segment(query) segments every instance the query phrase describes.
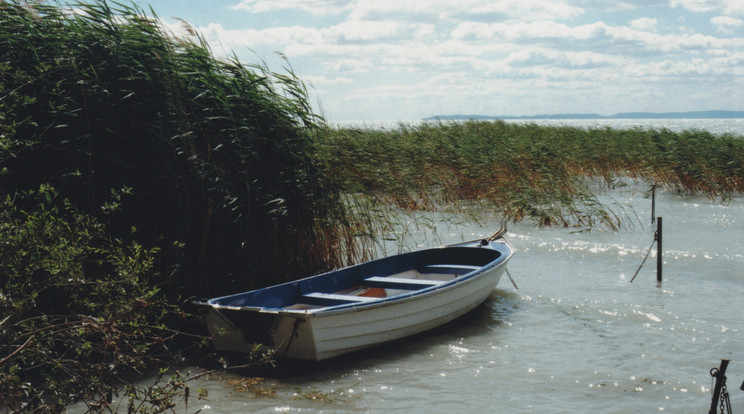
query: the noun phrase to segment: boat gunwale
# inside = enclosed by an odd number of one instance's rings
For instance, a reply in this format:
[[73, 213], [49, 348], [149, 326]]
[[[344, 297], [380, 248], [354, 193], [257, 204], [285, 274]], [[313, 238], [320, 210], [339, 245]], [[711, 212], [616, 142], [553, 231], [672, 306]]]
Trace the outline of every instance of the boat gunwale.
[[[490, 242], [487, 248], [501, 254], [495, 259], [471, 271], [440, 284], [422, 288], [372, 301], [344, 303], [311, 309], [288, 309], [284, 307], [266, 307], [251, 305], [242, 306], [224, 305], [215, 302], [231, 297], [235, 297], [249, 293], [284, 285], [298, 283], [342, 270], [363, 266], [372, 262], [366, 262], [297, 280], [252, 291], [210, 299], [201, 303], [217, 310], [224, 309], [263, 313], [298, 318], [306, 318], [327, 316], [371, 309], [398, 304], [427, 297], [432, 294], [442, 293], [441, 291], [465, 284], [474, 279], [500, 266], [505, 266], [514, 253], [514, 249], [506, 239]], [[483, 247], [459, 245], [437, 247], [414, 252], [410, 254], [449, 248], [471, 248], [475, 249]], [[376, 260], [384, 260], [396, 256], [385, 257]], [[444, 266], [455, 263], [437, 263]], [[500, 245], [504, 248], [494, 248], [494, 245]]]
[[315, 317], [321, 317], [335, 315], [341, 313], [347, 313], [370, 310], [388, 306], [393, 306], [416, 300], [423, 299], [435, 294], [440, 294], [443, 290], [447, 290], [451, 288], [463, 286], [475, 280], [480, 276], [506, 263], [502, 262], [488, 267], [484, 266], [480, 269], [458, 277], [439, 285], [416, 290], [406, 293], [383, 298], [379, 300], [371, 302], [348, 303], [314, 309], [302, 310], [280, 309], [282, 308], [262, 310], [263, 313], [275, 313], [281, 316], [287, 316], [296, 317], [300, 316]]

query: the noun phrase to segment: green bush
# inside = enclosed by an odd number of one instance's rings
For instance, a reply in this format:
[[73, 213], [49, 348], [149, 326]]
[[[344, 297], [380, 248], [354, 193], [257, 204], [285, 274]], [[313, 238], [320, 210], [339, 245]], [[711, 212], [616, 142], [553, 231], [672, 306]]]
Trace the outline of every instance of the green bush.
[[0, 411], [61, 412], [72, 402], [83, 400], [90, 404], [105, 404], [109, 396], [152, 364], [158, 354], [167, 355], [167, 346], [176, 331], [162, 326], [168, 319], [174, 326], [178, 318], [176, 312], [166, 304], [158, 288], [145, 283], [153, 276], [156, 250], [148, 250], [137, 244], [110, 239], [103, 225], [75, 208], [51, 187], [43, 186], [39, 189], [0, 199], [0, 290]]

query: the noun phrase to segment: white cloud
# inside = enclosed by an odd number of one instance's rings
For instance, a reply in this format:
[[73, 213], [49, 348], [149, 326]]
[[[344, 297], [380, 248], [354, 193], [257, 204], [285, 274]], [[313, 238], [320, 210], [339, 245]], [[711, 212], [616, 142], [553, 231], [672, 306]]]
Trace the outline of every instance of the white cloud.
[[413, 24], [405, 25], [401, 23], [390, 21], [346, 21], [335, 25], [323, 28], [296, 26], [276, 27], [258, 30], [254, 29], [227, 29], [218, 23], [212, 23], [198, 30], [210, 39], [214, 39], [231, 46], [282, 45], [342, 45], [352, 43], [374, 43], [407, 41], [424, 38], [429, 40], [436, 34], [432, 25], [422, 24]]
[[718, 26], [718, 32], [722, 32], [726, 33], [730, 32], [734, 29], [744, 25], [744, 20], [727, 16], [717, 16], [710, 20], [714, 25]]
[[595, 51], [603, 51], [607, 53], [637, 55], [664, 52], [683, 52], [711, 48], [725, 48], [729, 46], [741, 47], [743, 39], [735, 40], [722, 39], [698, 33], [688, 34], [672, 34], [662, 35], [630, 27], [609, 25], [603, 22], [598, 22], [572, 27], [566, 24], [551, 22], [532, 22], [528, 23], [500, 23], [490, 24], [476, 23], [463, 23], [452, 31], [453, 38], [465, 41], [507, 41], [522, 44], [538, 44], [559, 49]]
[[326, 29], [322, 30], [324, 37], [339, 41], [362, 41], [381, 40], [397, 36], [403, 31], [405, 27], [399, 23], [391, 21], [347, 21]]
[[345, 0], [242, 0], [236, 5], [232, 9], [247, 11], [251, 13], [266, 13], [268, 12], [297, 9], [318, 15], [333, 14], [339, 14], [347, 11], [350, 6], [349, 2]]
[[512, 66], [546, 66], [550, 68], [579, 69], [593, 69], [602, 67], [613, 66], [622, 64], [625, 60], [611, 56], [589, 52], [566, 52], [547, 49], [528, 48], [519, 50], [511, 54], [503, 61]]
[[644, 17], [642, 18], [636, 19], [629, 22], [630, 27], [639, 31], [656, 32], [658, 23], [657, 19]]
[[744, 2], [737, 0], [731, 0], [724, 8], [724, 13], [731, 15], [735, 15], [744, 16]]
[[[620, 113], [646, 98], [647, 110], [665, 111], [667, 107], [654, 107], [679, 100], [683, 89], [691, 94], [710, 94], [710, 98], [744, 88], [744, 20], [735, 14], [744, 7], [744, 0], [605, 0], [354, 0], [243, 0], [235, 9], [271, 21], [281, 21], [285, 26], [257, 29], [217, 23], [208, 24], [198, 29], [210, 42], [243, 52], [248, 48], [270, 54], [274, 50], [284, 53], [303, 78], [316, 87], [311, 93], [319, 95], [329, 119], [347, 119], [369, 114], [369, 119], [389, 118], [410, 119], [436, 114], [456, 113], [525, 114], [560, 112]], [[686, 28], [673, 28], [684, 16]], [[624, 21], [608, 20], [619, 15], [628, 16]], [[623, 13], [603, 13], [609, 10]]]
[[323, 87], [332, 86], [347, 85], [355, 83], [352, 79], [344, 77], [330, 78], [323, 76], [308, 76], [303, 78], [303, 80], [308, 82], [312, 85], [316, 87]]
[[538, 0], [502, 0], [491, 2], [479, 2], [473, 7], [467, 9], [474, 15], [480, 14], [491, 15], [498, 13], [513, 19], [526, 20], [537, 20], [568, 19], [581, 15], [585, 10], [579, 7], [573, 6], [562, 1]]
[[299, 26], [283, 27], [277, 27], [259, 30], [251, 29], [243, 29], [231, 30], [225, 29], [220, 23], [210, 23], [208, 26], [199, 28], [199, 30], [207, 39], [216, 41], [231, 48], [238, 46], [244, 46], [253, 47], [259, 45], [289, 44], [298, 42], [311, 44], [324, 42], [323, 34], [317, 29]]
[[475, 0], [358, 0], [353, 1], [341, 0], [243, 0], [232, 8], [253, 13], [265, 13], [286, 10], [299, 10], [318, 15], [335, 15], [347, 13], [350, 20], [378, 20], [382, 18], [399, 18], [409, 16], [447, 18], [466, 15], [486, 17], [499, 14], [511, 19], [533, 20], [554, 19], [566, 19], [575, 17], [583, 12], [583, 8], [571, 5], [571, 2], [551, 0], [502, 0], [486, 2]]
[[737, 14], [744, 14], [744, 3], [740, 0], [671, 0], [669, 4], [673, 7], [681, 6], [694, 12], [705, 12], [720, 11], [726, 14], [736, 15]]
[[364, 59], [360, 58], [361, 59], [345, 58], [347, 59], [340, 58], [342, 59], [336, 59], [327, 65], [329, 69], [335, 72], [347, 74], [361, 74], [368, 73], [373, 66], [373, 61], [369, 58]]

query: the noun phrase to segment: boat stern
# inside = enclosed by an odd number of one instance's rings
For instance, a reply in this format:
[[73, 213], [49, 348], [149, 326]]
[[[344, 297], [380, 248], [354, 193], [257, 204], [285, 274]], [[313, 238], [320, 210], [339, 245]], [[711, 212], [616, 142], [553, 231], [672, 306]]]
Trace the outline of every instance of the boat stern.
[[277, 321], [277, 315], [262, 313], [256, 310], [216, 306], [208, 302], [196, 302], [195, 304], [209, 332], [216, 350], [230, 352], [239, 352], [243, 353], [251, 352], [257, 343], [268, 347], [273, 347], [272, 330]]
[[297, 311], [273, 312], [265, 312], [258, 308], [241, 308], [223, 307], [206, 302], [197, 302], [196, 304], [212, 339], [215, 349], [219, 351], [229, 352], [248, 353], [252, 352], [257, 344], [268, 350], [274, 350], [276, 357], [287, 357], [308, 360], [318, 360], [312, 327], [312, 318], [302, 318], [303, 314]]

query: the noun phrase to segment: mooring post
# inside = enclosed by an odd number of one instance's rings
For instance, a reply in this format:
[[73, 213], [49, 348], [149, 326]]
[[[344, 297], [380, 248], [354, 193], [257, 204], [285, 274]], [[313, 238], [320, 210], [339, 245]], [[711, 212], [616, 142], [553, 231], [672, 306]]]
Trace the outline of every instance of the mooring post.
[[655, 235], [657, 246], [657, 282], [660, 283], [662, 282], [662, 217], [658, 217], [656, 235]]
[[726, 378], [725, 373], [730, 360], [726, 359], [722, 359], [721, 364], [719, 369], [715, 368], [711, 369], [710, 373], [716, 380], [713, 394], [709, 411], [709, 414], [716, 414], [718, 406], [718, 402], [720, 398], [722, 388], [725, 383]]
[[656, 184], [653, 184], [651, 188], [652, 194], [651, 219], [651, 223], [654, 224], [655, 222], [655, 194]]

